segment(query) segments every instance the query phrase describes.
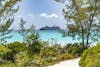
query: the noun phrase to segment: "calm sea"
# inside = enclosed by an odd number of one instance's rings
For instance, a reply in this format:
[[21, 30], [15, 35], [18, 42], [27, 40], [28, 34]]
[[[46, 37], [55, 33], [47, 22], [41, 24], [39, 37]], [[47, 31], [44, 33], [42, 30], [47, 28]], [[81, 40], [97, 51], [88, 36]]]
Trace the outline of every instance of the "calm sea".
[[[60, 44], [71, 43], [80, 42], [78, 40], [74, 40], [70, 37], [66, 36], [68, 37], [62, 37], [62, 33], [58, 31], [54, 30], [39, 30], [35, 31], [39, 34], [41, 40], [45, 41], [52, 42], [52, 38], [54, 42], [55, 41]], [[10, 33], [14, 36], [6, 41], [8, 42], [8, 43], [16, 41], [23, 42], [23, 38], [17, 31], [13, 31]]]

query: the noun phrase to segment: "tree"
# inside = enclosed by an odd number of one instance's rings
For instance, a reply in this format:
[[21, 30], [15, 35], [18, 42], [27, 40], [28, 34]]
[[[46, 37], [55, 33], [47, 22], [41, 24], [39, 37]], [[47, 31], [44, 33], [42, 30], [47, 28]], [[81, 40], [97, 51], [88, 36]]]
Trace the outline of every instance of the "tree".
[[17, 3], [21, 0], [6, 0], [8, 1], [4, 0], [0, 0], [0, 43], [2, 43], [6, 42], [5, 38], [6, 39], [11, 37], [11, 35], [7, 36], [10, 31], [8, 31], [14, 20], [14, 13], [16, 13], [18, 11], [19, 7], [16, 8], [13, 6], [17, 4], [15, 3]]
[[26, 36], [26, 42], [28, 46], [29, 44], [29, 46], [34, 44], [35, 43], [39, 40], [39, 34], [38, 33], [34, 31], [34, 25], [32, 25], [29, 30], [29, 35]]
[[23, 40], [24, 41], [26, 41], [26, 36], [28, 35], [29, 29], [28, 31], [25, 27], [26, 21], [22, 20], [24, 19], [22, 17], [19, 25], [20, 26], [20, 30], [18, 31], [21, 36], [22, 34]]
[[39, 38], [38, 32], [37, 34], [34, 30], [34, 28], [33, 24], [29, 30], [29, 35], [26, 36], [26, 45], [29, 46], [29, 51], [32, 50], [31, 54], [32, 53], [36, 53], [34, 52], [38, 53], [40, 50], [40, 49], [39, 45], [40, 47]]
[[[100, 21], [98, 22], [96, 22], [95, 18], [98, 20], [96, 17], [98, 15], [97, 11], [98, 7], [97, 8], [98, 4], [97, 6], [97, 0], [70, 0], [68, 1], [66, 0], [65, 1], [65, 3], [64, 3], [66, 7], [66, 9], [63, 9], [63, 14], [65, 18], [65, 19], [67, 22], [67, 32], [63, 32], [66, 34], [64, 35], [68, 35], [78, 39], [79, 39], [83, 40], [81, 41], [83, 46], [84, 46], [88, 47], [89, 45], [90, 40], [97, 40], [95, 41], [99, 40], [100, 36], [99, 31], [100, 33], [100, 28], [99, 30], [100, 25]], [[66, 1], [67, 1], [67, 3], [66, 5]]]

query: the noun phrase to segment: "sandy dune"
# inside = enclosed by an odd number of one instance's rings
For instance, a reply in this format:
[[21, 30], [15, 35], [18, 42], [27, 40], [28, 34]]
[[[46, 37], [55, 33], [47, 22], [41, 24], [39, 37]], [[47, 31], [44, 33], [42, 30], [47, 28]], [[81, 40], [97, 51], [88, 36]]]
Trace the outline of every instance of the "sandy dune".
[[50, 66], [47, 67], [79, 67], [78, 63], [79, 63], [80, 58], [77, 58], [75, 59], [63, 61], [57, 64]]

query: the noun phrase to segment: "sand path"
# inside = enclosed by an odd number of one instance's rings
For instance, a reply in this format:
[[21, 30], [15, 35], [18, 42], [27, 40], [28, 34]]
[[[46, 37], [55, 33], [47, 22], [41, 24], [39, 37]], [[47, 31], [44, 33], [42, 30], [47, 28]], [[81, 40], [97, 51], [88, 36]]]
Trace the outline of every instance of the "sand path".
[[57, 64], [50, 66], [47, 67], [79, 67], [79, 62], [80, 58], [77, 58], [75, 59], [63, 61]]

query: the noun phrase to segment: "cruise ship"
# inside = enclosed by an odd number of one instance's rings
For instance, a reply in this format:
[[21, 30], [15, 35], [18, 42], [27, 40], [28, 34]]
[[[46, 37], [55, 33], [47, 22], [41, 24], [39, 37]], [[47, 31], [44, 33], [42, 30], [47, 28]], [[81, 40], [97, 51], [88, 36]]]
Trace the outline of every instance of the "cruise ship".
[[46, 26], [39, 29], [42, 30], [60, 30], [60, 27], [56, 26], [48, 27], [50, 26]]

